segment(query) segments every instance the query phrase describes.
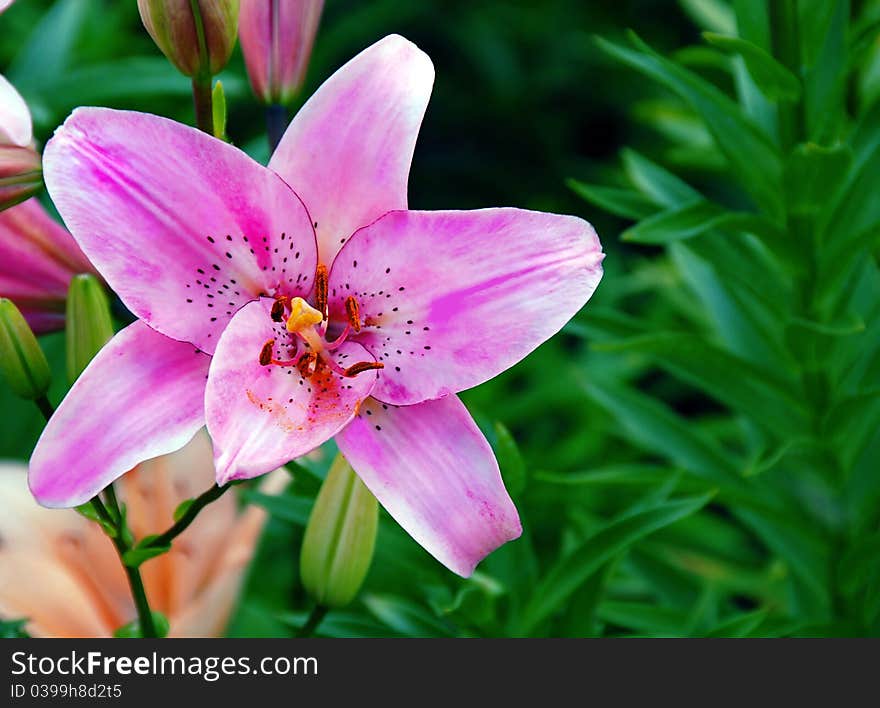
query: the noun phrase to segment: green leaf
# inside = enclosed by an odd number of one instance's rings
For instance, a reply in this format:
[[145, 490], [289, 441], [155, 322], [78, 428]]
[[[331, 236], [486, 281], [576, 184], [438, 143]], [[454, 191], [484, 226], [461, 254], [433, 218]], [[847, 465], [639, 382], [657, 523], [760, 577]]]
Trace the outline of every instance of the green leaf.
[[548, 571], [535, 588], [531, 599], [524, 611], [520, 621], [518, 635], [528, 635], [544, 620], [561, 607], [569, 596], [607, 562], [642, 538], [698, 511], [712, 499], [712, 493], [699, 496], [662, 502], [652, 507], [611, 522], [584, 542], [573, 552], [562, 559]]
[[652, 486], [659, 485], [673, 474], [673, 470], [665, 466], [634, 463], [610, 465], [591, 470], [566, 473], [558, 473], [543, 471], [535, 473], [534, 477], [535, 481], [556, 485], [569, 486], [604, 486], [621, 485]]
[[125, 552], [122, 556], [122, 562], [129, 567], [136, 568], [148, 560], [168, 552], [171, 548], [171, 544], [159, 546], [149, 546], [159, 535], [152, 535], [144, 537], [135, 547]]
[[0, 619], [0, 639], [30, 638], [25, 629], [28, 619], [6, 620]]
[[[114, 638], [142, 638], [139, 620], [136, 619], [131, 622], [118, 628], [114, 633]], [[170, 628], [169, 622], [165, 615], [160, 612], [154, 610], [151, 613], [158, 638], [162, 638], [166, 637]]]
[[725, 620], [706, 633], [705, 637], [743, 638], [757, 636], [768, 636], [757, 632], [757, 631], [764, 622], [768, 615], [768, 611], [764, 609], [757, 610], [736, 615]]
[[773, 217], [779, 217], [783, 212], [780, 194], [782, 171], [781, 159], [771, 139], [746, 117], [738, 105], [705, 80], [657, 54], [635, 35], [631, 33], [630, 38], [636, 50], [629, 49], [599, 38], [599, 46], [607, 53], [661, 83], [684, 99], [704, 120], [719, 148], [727, 159], [732, 173], [737, 177], [742, 187], [754, 197], [755, 201]]
[[636, 220], [642, 219], [657, 211], [650, 201], [640, 194], [628, 189], [588, 184], [570, 178], [566, 183], [569, 188], [585, 200], [619, 217]]
[[707, 42], [727, 52], [740, 55], [743, 59], [749, 72], [756, 84], [769, 99], [795, 101], [800, 97], [801, 87], [799, 79], [788, 69], [777, 61], [768, 53], [754, 44], [738, 37], [707, 32], [702, 35]]
[[193, 497], [180, 503], [175, 509], [173, 513], [173, 518], [174, 522], [178, 522], [182, 518], [183, 518], [190, 508], [195, 501]]
[[679, 3], [688, 15], [700, 26], [713, 31], [731, 34], [736, 31], [736, 19], [733, 11], [729, 5], [722, 0], [679, 0]]
[[691, 187], [677, 176], [633, 150], [626, 148], [621, 153], [626, 173], [635, 186], [657, 205], [668, 207], [675, 207], [687, 202], [691, 202], [700, 197], [699, 192]]
[[835, 194], [848, 172], [853, 161], [853, 153], [851, 147], [843, 145], [827, 148], [810, 143], [797, 146], [786, 161], [784, 180], [786, 199], [790, 213], [803, 216], [817, 215], [828, 203], [828, 195]]
[[648, 218], [627, 230], [621, 236], [622, 240], [645, 244], [662, 244], [696, 237], [715, 229], [752, 233], [775, 239], [780, 238], [780, 230], [771, 222], [757, 214], [742, 212], [732, 212], [705, 200], [699, 199], [660, 213]]
[[609, 342], [593, 345], [599, 351], [624, 352], [637, 352], [654, 356], [661, 365], [677, 377], [694, 385], [741, 414], [752, 418], [757, 410], [761, 412], [758, 421], [780, 435], [795, 435], [805, 429], [809, 422], [807, 413], [797, 395], [798, 385], [794, 378], [781, 377], [727, 352], [697, 335], [682, 333], [659, 333], [616, 342]]
[[525, 463], [515, 440], [505, 425], [499, 421], [495, 423], [494, 428], [496, 440], [496, 453], [505, 486], [510, 494], [515, 498], [519, 496], [526, 486], [527, 478], [527, 472]]
[[409, 600], [390, 595], [365, 594], [362, 598], [362, 602], [374, 617], [399, 634], [409, 637], [446, 637], [454, 635], [449, 626], [429, 613], [419, 605]]
[[661, 637], [682, 637], [687, 623], [687, 614], [680, 609], [641, 602], [629, 601], [604, 601], [597, 607], [597, 614], [599, 618], [608, 623], [627, 629], [640, 636]]
[[314, 502], [312, 498], [289, 494], [269, 495], [252, 490], [246, 490], [243, 495], [244, 500], [266, 509], [273, 517], [303, 527], [307, 524]]

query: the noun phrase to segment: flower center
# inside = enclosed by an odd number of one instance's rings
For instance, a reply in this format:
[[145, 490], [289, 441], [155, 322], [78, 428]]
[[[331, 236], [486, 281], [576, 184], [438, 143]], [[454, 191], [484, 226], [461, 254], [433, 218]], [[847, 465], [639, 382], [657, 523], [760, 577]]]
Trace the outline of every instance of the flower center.
[[[384, 364], [372, 361], [358, 362], [343, 369], [334, 359], [332, 352], [343, 344], [352, 332], [357, 333], [361, 331], [360, 308], [355, 297], [349, 296], [345, 303], [347, 321], [340, 335], [331, 341], [326, 339], [329, 323], [327, 319], [327, 267], [319, 266], [316, 276], [315, 307], [300, 297], [277, 296], [270, 311], [273, 322], [284, 323], [284, 329], [290, 336], [291, 341], [284, 343], [286, 350], [294, 354], [293, 358], [284, 360], [275, 357], [276, 339], [270, 339], [264, 343], [259, 354], [259, 363], [264, 366], [274, 365], [296, 367], [304, 378], [308, 378], [326, 367], [343, 376], [352, 377], [364, 372], [384, 368]], [[306, 351], [298, 352], [300, 341]]]

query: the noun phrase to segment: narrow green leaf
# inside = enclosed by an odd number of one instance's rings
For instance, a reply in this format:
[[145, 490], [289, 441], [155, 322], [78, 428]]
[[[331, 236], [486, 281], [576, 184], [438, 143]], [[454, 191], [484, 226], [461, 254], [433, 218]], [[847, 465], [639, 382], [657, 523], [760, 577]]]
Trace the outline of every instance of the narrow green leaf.
[[660, 606], [650, 603], [631, 601], [606, 601], [599, 604], [597, 608], [597, 614], [599, 618], [606, 622], [625, 629], [639, 636], [660, 637], [681, 637], [687, 622], [687, 614], [680, 609]]
[[731, 6], [722, 0], [679, 0], [679, 3], [688, 15], [700, 26], [710, 30], [727, 34], [733, 34], [736, 30], [736, 19]]
[[176, 522], [180, 520], [187, 512], [194, 502], [195, 500], [194, 498], [190, 498], [180, 503], [175, 509], [173, 513], [173, 520]]
[[752, 233], [773, 239], [780, 238], [780, 230], [771, 222], [757, 214], [742, 212], [731, 212], [716, 204], [700, 199], [660, 213], [648, 218], [627, 230], [621, 236], [622, 240], [645, 244], [662, 244], [696, 237], [715, 229]]
[[770, 54], [751, 42], [738, 37], [707, 32], [702, 35], [707, 42], [727, 52], [740, 55], [743, 59], [749, 72], [756, 84], [769, 99], [795, 101], [800, 97], [801, 87], [799, 79], [788, 69], [773, 58]]
[[365, 594], [362, 598], [362, 602], [374, 617], [396, 632], [408, 637], [447, 637], [453, 634], [448, 625], [430, 614], [418, 604], [406, 599], [389, 595]]
[[551, 568], [534, 590], [533, 596], [523, 612], [518, 633], [524, 635], [531, 633], [537, 625], [561, 607], [567, 598], [605, 563], [643, 537], [692, 514], [704, 507], [712, 497], [712, 493], [696, 497], [692, 497], [663, 502], [653, 507], [611, 522], [584, 542], [578, 549], [564, 558]]
[[605, 52], [661, 83], [684, 99], [703, 119], [744, 190], [751, 194], [759, 205], [775, 217], [783, 214], [780, 192], [782, 169], [780, 156], [771, 139], [746, 117], [738, 105], [705, 80], [659, 55], [632, 33], [630, 37], [635, 49], [626, 48], [600, 38], [597, 43]]
[[833, 195], [841, 185], [853, 161], [852, 149], [848, 146], [842, 145], [827, 148], [810, 143], [797, 146], [788, 159], [785, 166], [784, 184], [789, 213], [807, 216], [816, 215], [828, 205], [828, 195]]
[[708, 637], [743, 638], [757, 636], [768, 636], [757, 632], [756, 632], [768, 616], [768, 611], [764, 609], [757, 610], [736, 615], [725, 620], [720, 623], [704, 635]]
[[524, 490], [527, 480], [527, 472], [525, 463], [515, 440], [505, 425], [499, 421], [495, 423], [494, 428], [496, 440], [496, 452], [504, 483], [509, 493], [515, 498]]
[[635, 186], [657, 205], [668, 207], [675, 207], [687, 202], [691, 202], [700, 197], [699, 192], [691, 187], [677, 176], [633, 150], [626, 148], [621, 153], [626, 173]]
[[619, 217], [636, 220], [642, 219], [657, 211], [650, 201], [640, 194], [628, 189], [588, 184], [574, 179], [569, 179], [566, 183], [569, 188], [585, 200]]

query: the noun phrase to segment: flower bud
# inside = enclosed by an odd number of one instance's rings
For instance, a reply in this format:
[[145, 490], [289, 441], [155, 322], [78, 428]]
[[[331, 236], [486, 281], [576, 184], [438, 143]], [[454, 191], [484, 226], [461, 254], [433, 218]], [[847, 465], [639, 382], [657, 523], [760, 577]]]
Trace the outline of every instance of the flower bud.
[[[191, 76], [219, 73], [227, 63], [235, 45], [238, 21], [239, 0], [198, 0], [200, 19], [194, 16], [191, 0], [138, 0], [138, 6], [143, 24], [159, 48], [174, 65], [186, 76]], [[200, 38], [204, 36], [204, 47]]]
[[285, 104], [291, 101], [303, 82], [323, 7], [323, 0], [242, 0], [239, 35], [252, 88], [256, 96], [263, 102]]
[[109, 302], [103, 286], [94, 275], [83, 274], [74, 276], [71, 281], [68, 293], [66, 311], [66, 357], [68, 381], [72, 384], [79, 376], [98, 352], [114, 334]]
[[32, 331], [16, 306], [7, 298], [0, 298], [0, 372], [16, 394], [23, 398], [35, 400], [44, 396], [49, 386], [51, 377], [48, 362]]
[[333, 463], [318, 495], [305, 531], [301, 555], [300, 569], [303, 586], [318, 604], [331, 608], [344, 606], [351, 602], [357, 594], [369, 569], [374, 548], [378, 522], [378, 505], [376, 500], [340, 453]]
[[41, 189], [43, 185], [40, 155], [32, 148], [13, 145], [0, 145], [0, 211], [20, 203], [31, 197]]

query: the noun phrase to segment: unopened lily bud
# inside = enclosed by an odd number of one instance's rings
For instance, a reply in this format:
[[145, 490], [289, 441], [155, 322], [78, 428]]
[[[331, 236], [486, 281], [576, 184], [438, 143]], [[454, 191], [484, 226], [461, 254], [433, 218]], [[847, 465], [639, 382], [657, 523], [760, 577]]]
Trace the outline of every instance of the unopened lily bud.
[[339, 455], [333, 463], [317, 497], [304, 535], [300, 567], [303, 586], [318, 604], [330, 608], [346, 606], [357, 595], [371, 564], [378, 524], [378, 505], [376, 500], [343, 457]]
[[138, 0], [138, 6], [143, 24], [159, 48], [174, 65], [186, 76], [191, 76], [219, 73], [227, 63], [234, 47], [237, 33], [239, 0], [197, 0], [200, 18], [195, 15], [190, 0]]
[[20, 397], [34, 401], [45, 395], [50, 383], [51, 376], [49, 366], [44, 354], [37, 341], [35, 336], [17, 307], [8, 299], [0, 297], [0, 372], [14, 392]]
[[108, 298], [101, 282], [93, 275], [83, 274], [72, 277], [68, 293], [66, 311], [66, 342], [67, 374], [69, 383], [73, 383], [114, 333]]
[[256, 96], [263, 102], [285, 104], [292, 100], [303, 82], [324, 4], [323, 0], [242, 0], [239, 35], [252, 88]]
[[37, 193], [42, 187], [43, 182], [40, 155], [31, 147], [25, 147], [14, 145], [0, 145], [0, 211], [20, 203]]

